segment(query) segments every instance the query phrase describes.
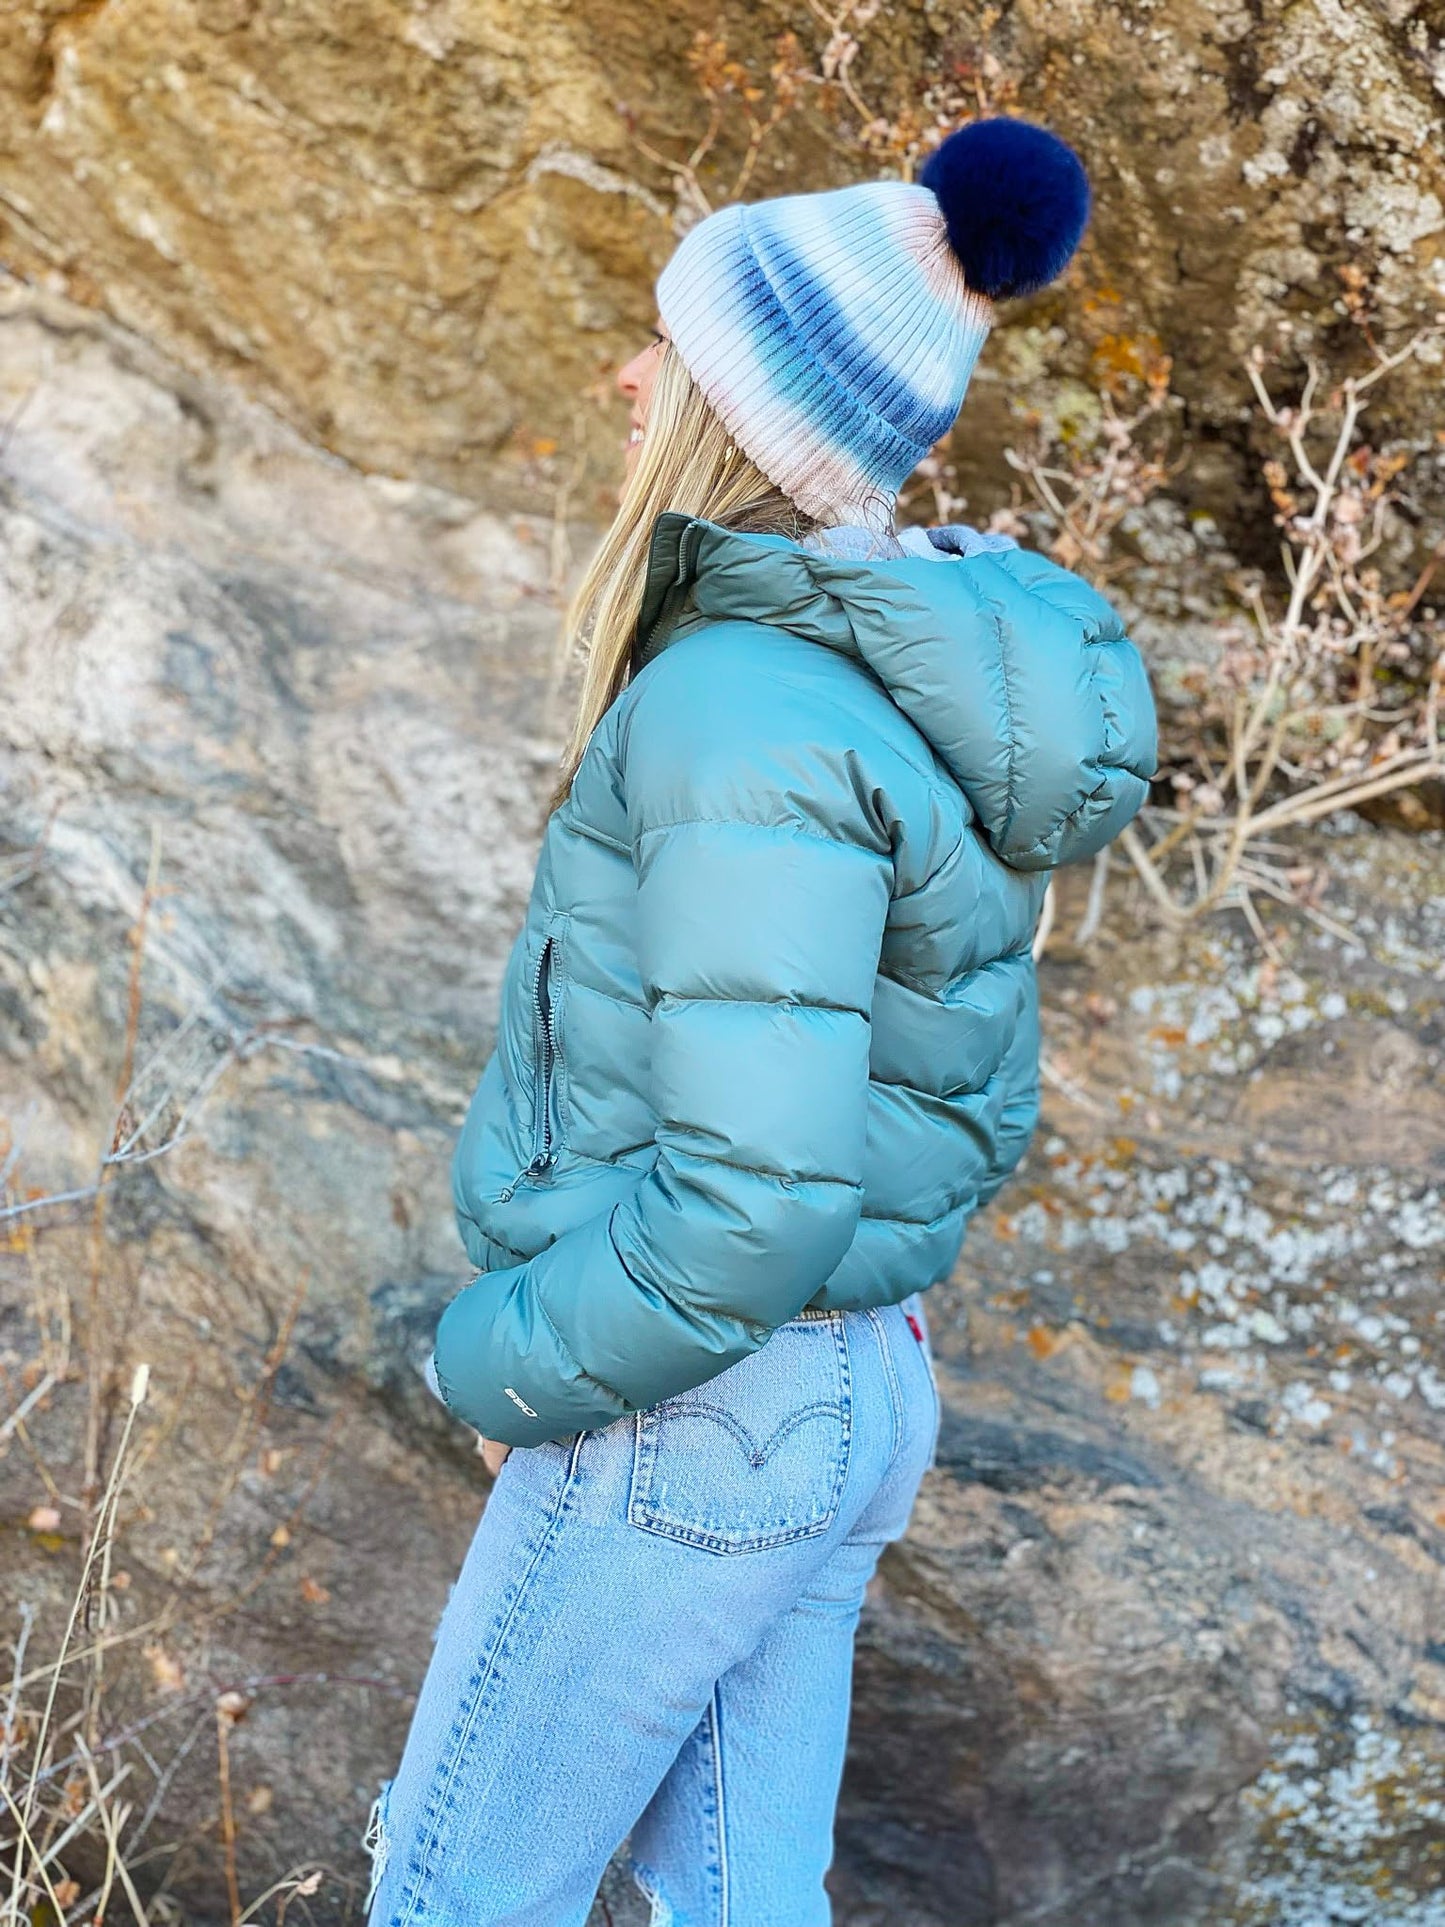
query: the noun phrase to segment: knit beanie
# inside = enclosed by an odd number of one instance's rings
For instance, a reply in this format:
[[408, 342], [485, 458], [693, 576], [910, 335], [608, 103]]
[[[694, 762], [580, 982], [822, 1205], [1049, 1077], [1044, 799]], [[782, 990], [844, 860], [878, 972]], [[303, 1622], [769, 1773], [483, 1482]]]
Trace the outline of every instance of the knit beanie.
[[719, 209], [687, 232], [656, 284], [658, 309], [682, 362], [741, 450], [809, 517], [889, 524], [902, 481], [953, 425], [999, 299], [1036, 290], [1059, 275], [1073, 254], [1089, 216], [1089, 186], [1079, 158], [1060, 138], [1029, 123], [1003, 118], [974, 122], [949, 135], [929, 158], [915, 183], [891, 180]]

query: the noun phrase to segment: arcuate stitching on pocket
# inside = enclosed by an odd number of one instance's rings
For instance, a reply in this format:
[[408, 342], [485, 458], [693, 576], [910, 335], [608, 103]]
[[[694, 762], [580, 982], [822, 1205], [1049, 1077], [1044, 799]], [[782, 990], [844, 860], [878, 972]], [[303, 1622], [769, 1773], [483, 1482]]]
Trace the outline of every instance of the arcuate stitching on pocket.
[[761, 1469], [783, 1441], [802, 1425], [814, 1417], [834, 1417], [840, 1413], [840, 1403], [820, 1400], [799, 1409], [773, 1431], [760, 1449], [752, 1432], [732, 1413], [725, 1408], [702, 1402], [679, 1406], [667, 1404], [655, 1409], [664, 1416], [674, 1409], [678, 1416], [696, 1416], [716, 1422], [733, 1435], [743, 1447], [749, 1463], [754, 1469]]
[[[719, 1554], [755, 1552], [816, 1536], [828, 1530], [840, 1505], [851, 1451], [851, 1376], [846, 1325], [841, 1319], [835, 1325], [811, 1328], [832, 1331], [837, 1396], [812, 1400], [787, 1415], [760, 1445], [755, 1431], [716, 1398], [681, 1396], [635, 1417], [633, 1465], [627, 1515], [631, 1525]], [[804, 1426], [832, 1422], [837, 1435], [818, 1456], [817, 1475], [805, 1497], [800, 1491], [791, 1509], [806, 1517], [758, 1519], [707, 1517], [701, 1500], [694, 1506], [684, 1501], [668, 1503], [658, 1490], [665, 1463], [685, 1463], [689, 1452], [697, 1452], [701, 1462], [694, 1483], [713, 1505], [723, 1503], [717, 1490], [707, 1487], [706, 1453], [700, 1447], [692, 1420], [721, 1429], [741, 1448], [744, 1462], [752, 1472], [762, 1473], [781, 1446]], [[773, 1494], [775, 1512], [783, 1495]]]

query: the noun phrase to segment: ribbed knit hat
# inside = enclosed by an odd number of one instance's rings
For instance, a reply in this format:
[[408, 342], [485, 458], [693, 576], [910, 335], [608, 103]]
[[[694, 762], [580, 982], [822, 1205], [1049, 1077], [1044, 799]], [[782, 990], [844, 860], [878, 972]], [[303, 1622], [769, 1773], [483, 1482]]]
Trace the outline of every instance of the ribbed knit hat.
[[953, 425], [999, 298], [1034, 291], [1063, 271], [1088, 221], [1089, 191], [1082, 164], [1063, 140], [1026, 122], [996, 118], [971, 124], [951, 134], [929, 158], [915, 184], [892, 180], [720, 209], [688, 231], [657, 282], [658, 311], [685, 366], [738, 445], [809, 517], [874, 524], [891, 520], [895, 495], [910, 472]]

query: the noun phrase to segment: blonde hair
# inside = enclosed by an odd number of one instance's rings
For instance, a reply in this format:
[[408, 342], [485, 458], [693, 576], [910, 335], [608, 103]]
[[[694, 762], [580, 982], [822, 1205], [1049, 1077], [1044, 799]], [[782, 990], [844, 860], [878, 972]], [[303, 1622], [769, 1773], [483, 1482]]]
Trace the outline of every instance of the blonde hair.
[[651, 394], [645, 435], [615, 516], [570, 605], [564, 625], [564, 648], [583, 652], [583, 684], [552, 807], [565, 801], [594, 728], [628, 681], [652, 535], [659, 515], [671, 509], [739, 530], [780, 533], [799, 539], [816, 525], [736, 445], [669, 342], [664, 347]]

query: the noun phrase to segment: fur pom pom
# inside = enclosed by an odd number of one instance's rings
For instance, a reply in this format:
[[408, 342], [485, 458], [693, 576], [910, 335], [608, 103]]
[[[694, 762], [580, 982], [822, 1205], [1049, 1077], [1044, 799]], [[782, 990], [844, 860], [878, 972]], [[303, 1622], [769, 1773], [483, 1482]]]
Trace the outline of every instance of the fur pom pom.
[[943, 212], [949, 240], [970, 288], [995, 300], [1033, 292], [1060, 275], [1077, 247], [1089, 217], [1090, 197], [1087, 177], [1079, 157], [1060, 137], [1021, 119], [995, 118], [971, 123], [949, 135], [927, 160], [917, 179], [936, 194]]

